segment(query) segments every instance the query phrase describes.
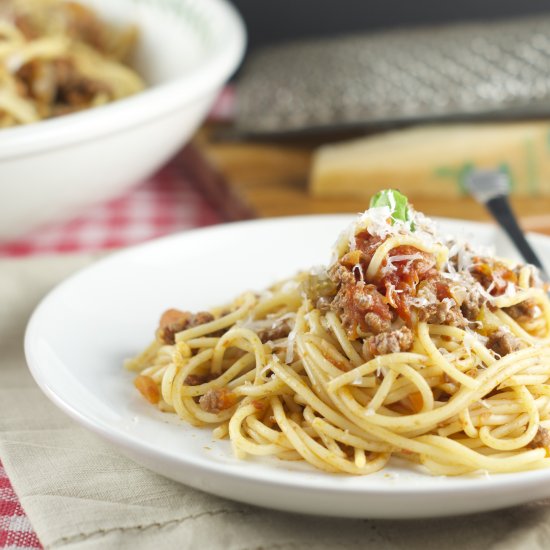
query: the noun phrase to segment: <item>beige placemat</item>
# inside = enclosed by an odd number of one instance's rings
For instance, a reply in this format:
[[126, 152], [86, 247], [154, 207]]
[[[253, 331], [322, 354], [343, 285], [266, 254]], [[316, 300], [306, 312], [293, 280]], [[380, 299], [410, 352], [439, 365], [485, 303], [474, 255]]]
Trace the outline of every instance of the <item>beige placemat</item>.
[[42, 395], [27, 371], [22, 348], [24, 327], [32, 309], [45, 292], [70, 272], [89, 263], [92, 257], [67, 257], [0, 261], [0, 457], [25, 510], [41, 541], [46, 547], [87, 549], [122, 548], [159, 548], [253, 550], [380, 548], [411, 550], [550, 548], [550, 500], [501, 511], [459, 518], [413, 521], [384, 521], [329, 519], [280, 513], [239, 504], [208, 495], [159, 476], [137, 465], [66, 417]]

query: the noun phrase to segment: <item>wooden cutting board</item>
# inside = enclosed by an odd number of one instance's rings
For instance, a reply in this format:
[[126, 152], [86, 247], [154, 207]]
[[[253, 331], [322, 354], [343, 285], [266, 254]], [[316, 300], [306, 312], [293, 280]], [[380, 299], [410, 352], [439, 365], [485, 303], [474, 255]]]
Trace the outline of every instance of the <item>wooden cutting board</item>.
[[[199, 181], [202, 190], [228, 220], [294, 215], [328, 213], [356, 213], [368, 208], [367, 200], [344, 197], [340, 198], [324, 198], [312, 197], [308, 192], [308, 179], [314, 145], [223, 141], [211, 139], [211, 131], [202, 130], [197, 136], [192, 146], [188, 147], [180, 157], [182, 169], [192, 175], [192, 180]], [[489, 221], [489, 217], [484, 208], [466, 196], [459, 199], [454, 198], [447, 200], [409, 196], [416, 208], [427, 215]], [[550, 234], [550, 198], [522, 198], [512, 198], [513, 206], [520, 218], [523, 228]]]

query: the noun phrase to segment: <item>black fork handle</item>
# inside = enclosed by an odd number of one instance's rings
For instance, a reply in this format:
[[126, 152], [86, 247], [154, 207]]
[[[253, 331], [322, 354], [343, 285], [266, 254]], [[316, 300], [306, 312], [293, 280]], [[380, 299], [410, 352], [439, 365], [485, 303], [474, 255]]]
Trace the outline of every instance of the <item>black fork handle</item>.
[[488, 209], [516, 246], [526, 262], [531, 264], [540, 269], [542, 278], [548, 283], [549, 278], [539, 258], [526, 239], [524, 233], [520, 227], [509, 203], [507, 196], [500, 195], [488, 200], [486, 204]]

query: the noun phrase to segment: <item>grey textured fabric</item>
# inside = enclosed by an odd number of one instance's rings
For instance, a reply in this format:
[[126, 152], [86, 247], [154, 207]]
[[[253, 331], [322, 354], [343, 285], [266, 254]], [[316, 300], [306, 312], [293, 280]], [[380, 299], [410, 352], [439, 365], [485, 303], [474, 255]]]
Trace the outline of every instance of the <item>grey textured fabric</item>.
[[0, 261], [0, 435], [0, 457], [25, 510], [41, 541], [46, 547], [85, 549], [125, 548], [139, 549], [173, 547], [195, 549], [257, 550], [379, 548], [415, 550], [468, 549], [500, 550], [510, 548], [550, 549], [550, 502], [541, 502], [501, 511], [465, 517], [416, 521], [382, 521], [317, 518], [271, 511], [235, 503], [202, 493], [152, 473], [121, 455], [114, 449], [74, 423], [44, 397], [28, 373], [22, 347], [24, 327], [33, 308], [44, 293], [70, 272], [89, 263], [92, 257], [67, 257]]

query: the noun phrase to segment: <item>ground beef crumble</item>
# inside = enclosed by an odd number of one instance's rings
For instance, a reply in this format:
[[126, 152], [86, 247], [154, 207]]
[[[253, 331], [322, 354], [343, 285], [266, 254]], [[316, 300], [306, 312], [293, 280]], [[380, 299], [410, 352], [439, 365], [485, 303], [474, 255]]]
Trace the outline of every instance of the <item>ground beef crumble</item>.
[[163, 313], [159, 322], [159, 326], [157, 330], [157, 337], [163, 344], [175, 344], [175, 334], [184, 330], [210, 322], [214, 320], [214, 316], [208, 312], [199, 312], [195, 314], [188, 311], [182, 311], [175, 309], [169, 309]]
[[513, 335], [509, 329], [505, 327], [501, 327], [489, 335], [487, 345], [487, 347], [491, 349], [500, 356], [502, 357], [509, 354], [524, 348], [525, 344], [520, 339]]
[[199, 405], [205, 412], [217, 414], [222, 411], [230, 408], [237, 403], [237, 396], [232, 392], [226, 388], [221, 388], [217, 389], [211, 389], [199, 398]]
[[257, 333], [263, 344], [269, 341], [273, 341], [278, 339], [287, 337], [291, 331], [291, 326], [287, 319], [284, 319], [277, 322], [270, 328], [259, 330]]
[[389, 306], [386, 302], [384, 297], [377, 289], [375, 285], [365, 283], [361, 280], [356, 280], [356, 276], [350, 271], [341, 265], [334, 275], [339, 279], [340, 285], [337, 293], [331, 304], [331, 308], [338, 313], [349, 337], [354, 340], [362, 333], [378, 333], [390, 329], [392, 318], [392, 314]]
[[379, 334], [386, 331], [390, 330], [391, 326], [391, 320], [383, 317], [373, 312], [367, 312], [364, 317], [365, 325], [368, 332], [375, 334]]
[[437, 302], [430, 304], [423, 308], [419, 308], [417, 312], [419, 320], [431, 324], [443, 324], [451, 326], [463, 327], [467, 324], [460, 310], [453, 299], [446, 299], [441, 302]]
[[422, 305], [416, 305], [415, 310], [419, 321], [431, 324], [444, 324], [452, 326], [463, 327], [467, 325], [467, 321], [463, 317], [462, 313], [455, 300], [453, 299], [448, 285], [443, 281], [438, 278], [432, 278], [419, 284], [416, 299], [423, 301]]
[[475, 321], [479, 315], [483, 307], [487, 302], [487, 298], [485, 297], [474, 287], [468, 291], [465, 298], [460, 307], [462, 313], [465, 318], [470, 321]]
[[540, 311], [536, 303], [533, 299], [528, 299], [519, 303], [504, 309], [504, 311], [514, 319], [519, 322], [527, 322], [534, 319], [539, 315]]
[[217, 375], [209, 373], [204, 374], [191, 374], [186, 377], [183, 383], [188, 386], [195, 386], [203, 384], [208, 382], [218, 377]]
[[402, 328], [386, 332], [372, 336], [366, 339], [363, 346], [363, 351], [365, 355], [384, 355], [390, 353], [396, 353], [410, 350], [413, 344], [414, 338], [413, 332], [407, 327], [403, 326]]
[[528, 446], [532, 448], [541, 448], [539, 447], [548, 448], [550, 445], [550, 435], [549, 431], [541, 426], [538, 426], [537, 432], [535, 436]]

